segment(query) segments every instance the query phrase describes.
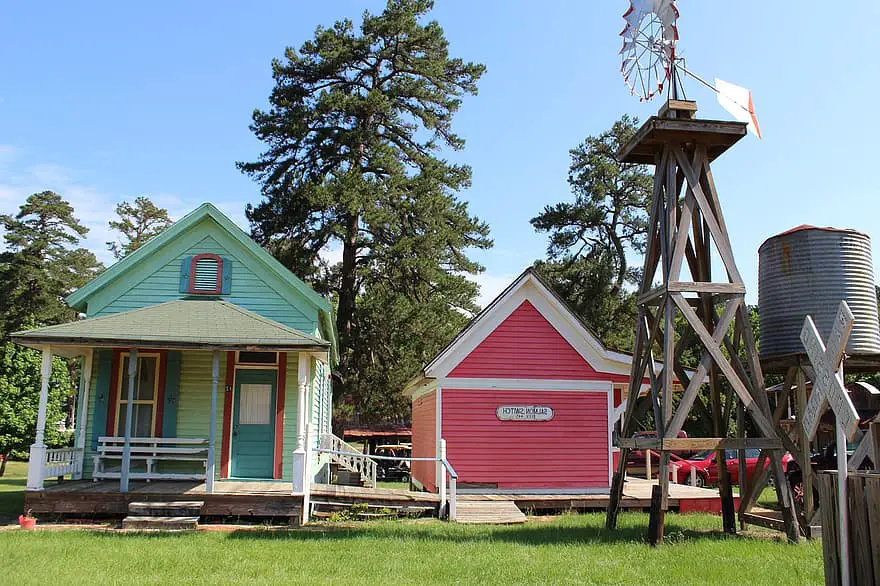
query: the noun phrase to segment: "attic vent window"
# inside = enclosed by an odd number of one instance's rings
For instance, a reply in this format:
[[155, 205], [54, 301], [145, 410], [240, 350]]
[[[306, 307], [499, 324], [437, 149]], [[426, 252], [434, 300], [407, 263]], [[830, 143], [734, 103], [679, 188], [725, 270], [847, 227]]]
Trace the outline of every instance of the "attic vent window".
[[223, 260], [218, 256], [211, 254], [202, 254], [193, 257], [190, 272], [190, 285], [189, 290], [192, 293], [203, 294], [221, 294], [222, 288]]

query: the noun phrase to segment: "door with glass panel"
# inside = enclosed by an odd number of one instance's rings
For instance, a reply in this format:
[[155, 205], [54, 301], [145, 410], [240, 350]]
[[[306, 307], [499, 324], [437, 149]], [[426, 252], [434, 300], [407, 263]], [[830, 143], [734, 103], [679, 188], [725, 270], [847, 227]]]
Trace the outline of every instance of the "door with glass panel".
[[231, 458], [231, 476], [239, 478], [272, 478], [274, 459], [274, 419], [276, 399], [276, 370], [238, 369], [235, 378]]
[[[155, 426], [159, 376], [159, 355], [138, 355], [137, 362], [132, 417], [131, 437], [152, 437]], [[118, 403], [115, 435], [121, 437], [125, 435], [125, 425], [128, 406], [130, 388], [129, 371], [130, 355], [124, 354], [121, 361], [119, 377]]]

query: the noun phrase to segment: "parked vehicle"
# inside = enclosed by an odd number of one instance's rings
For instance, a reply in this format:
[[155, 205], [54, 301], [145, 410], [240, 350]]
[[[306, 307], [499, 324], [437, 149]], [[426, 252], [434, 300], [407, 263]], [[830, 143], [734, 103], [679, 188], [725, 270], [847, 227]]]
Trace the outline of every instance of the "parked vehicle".
[[[719, 475], [719, 469], [716, 459], [716, 452], [712, 450], [705, 450], [691, 457], [688, 462], [697, 470], [697, 486], [701, 487], [718, 483]], [[738, 450], [728, 448], [725, 452], [725, 466], [732, 484], [740, 484], [740, 476]], [[760, 449], [745, 449], [745, 465], [747, 482], [752, 479], [756, 470]], [[782, 458], [783, 469], [787, 472], [796, 460], [787, 452]]]
[[[823, 449], [813, 453], [810, 458], [811, 466], [814, 472], [825, 470], [837, 470], [836, 443], [831, 443]], [[804, 497], [802, 473], [797, 462], [793, 461], [790, 467], [785, 471], [796, 505], [802, 506]], [[859, 444], [864, 431], [860, 430], [856, 434], [854, 441], [847, 443], [847, 457], [851, 456]], [[860, 469], [864, 470], [874, 468], [869, 454], [861, 464]], [[818, 506], [819, 493], [814, 483], [813, 490], [813, 502]]]
[[385, 457], [398, 458], [407, 458], [411, 457], [412, 448], [411, 444], [390, 444], [386, 445], [380, 445], [376, 447], [374, 455], [384, 457], [381, 459], [377, 459], [377, 479], [380, 480], [394, 482], [408, 482], [410, 478], [411, 468], [409, 460], [392, 460], [384, 459]]
[[[646, 476], [647, 471], [646, 462], [646, 450], [630, 450], [627, 462], [627, 473], [637, 476]], [[690, 465], [686, 459], [695, 453], [692, 451], [677, 451], [675, 452], [670, 452], [670, 459], [679, 466], [679, 481], [683, 483], [687, 482], [686, 478], [690, 471]], [[660, 460], [660, 455], [658, 452], [651, 450], [651, 474], [652, 478], [656, 478]], [[646, 431], [633, 434], [632, 438], [657, 438], [657, 431]], [[677, 438], [688, 438], [686, 431], [679, 431]]]

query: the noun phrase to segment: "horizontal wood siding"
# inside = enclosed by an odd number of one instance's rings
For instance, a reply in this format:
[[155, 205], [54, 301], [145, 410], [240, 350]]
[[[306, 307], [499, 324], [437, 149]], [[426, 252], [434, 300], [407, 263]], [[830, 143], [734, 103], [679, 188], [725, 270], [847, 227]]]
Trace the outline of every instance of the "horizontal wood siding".
[[[212, 387], [212, 352], [185, 351], [181, 353], [180, 388], [178, 405], [176, 437], [187, 438], [209, 438], [210, 428], [210, 411]], [[224, 390], [227, 361], [226, 352], [219, 353], [220, 366], [215, 433], [216, 433], [215, 456], [215, 477], [220, 478], [220, 458], [221, 452]]]
[[282, 460], [282, 480], [292, 481], [293, 452], [296, 446], [296, 427], [298, 407], [298, 354], [290, 351], [287, 358], [286, 381], [286, 390], [284, 412], [284, 424]]
[[252, 256], [210, 220], [206, 219], [185, 234], [186, 243], [168, 245], [156, 255], [169, 254], [159, 262], [154, 258], [142, 261], [140, 273], [115, 282], [89, 300], [89, 317], [107, 315], [187, 297], [179, 291], [180, 270], [182, 259], [202, 253], [213, 253], [232, 263], [230, 293], [218, 297], [280, 323], [312, 335], [319, 335], [317, 309], [300, 294], [287, 285], [268, 281], [281, 281], [276, 277], [270, 277], [265, 269], [258, 266]]
[[[447, 442], [447, 456], [459, 476], [459, 483], [495, 483], [499, 489], [546, 489], [605, 488], [609, 487], [608, 392], [463, 390], [443, 388], [441, 433]], [[499, 421], [496, 416], [496, 408], [502, 405], [536, 405], [553, 407], [554, 419], [544, 422]], [[416, 409], [413, 405], [414, 442], [416, 435]]]
[[[93, 366], [89, 383], [89, 394], [86, 409], [86, 422], [83, 471], [83, 478], [91, 479], [93, 470], [93, 457], [96, 451], [92, 437], [95, 413], [97, 390], [98, 367], [97, 360], [98, 352], [95, 351]], [[102, 431], [99, 435], [103, 435]]]
[[[412, 457], [436, 457], [436, 390], [412, 400]], [[434, 462], [422, 461], [415, 461], [411, 467], [412, 477], [416, 480], [426, 489], [430, 491], [436, 491], [436, 466]]]
[[547, 321], [529, 301], [525, 301], [491, 333], [459, 364], [450, 372], [449, 377], [470, 378], [501, 378], [573, 380], [607, 380], [607, 376], [594, 370], [551, 324]]

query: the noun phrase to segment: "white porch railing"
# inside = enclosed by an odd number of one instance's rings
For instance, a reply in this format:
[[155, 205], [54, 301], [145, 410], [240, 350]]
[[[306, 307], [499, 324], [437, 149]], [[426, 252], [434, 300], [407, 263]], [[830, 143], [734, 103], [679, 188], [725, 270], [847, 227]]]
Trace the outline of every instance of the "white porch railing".
[[67, 448], [45, 449], [45, 457], [42, 466], [41, 477], [45, 479], [70, 475], [74, 478], [81, 478], [83, 466], [84, 451], [80, 448], [69, 447]]
[[332, 462], [351, 472], [359, 473], [365, 484], [372, 487], [376, 487], [377, 471], [377, 461], [371, 456], [363, 453], [333, 434], [321, 434], [318, 452], [328, 454]]
[[[354, 455], [350, 451], [333, 449], [324, 446], [337, 446], [342, 443], [362, 458], [367, 458], [371, 460], [374, 466], [373, 475], [374, 480], [376, 460], [391, 460], [397, 462], [405, 461], [410, 462], [422, 461], [439, 462], [442, 470], [439, 481], [439, 502], [438, 515], [450, 521], [456, 521], [457, 499], [457, 474], [453, 467], [446, 457], [446, 439], [440, 439], [440, 457], [413, 457], [365, 455], [331, 434], [324, 434], [321, 438], [318, 449], [312, 450], [316, 454], [326, 454], [335, 457], [348, 457]], [[308, 522], [310, 513], [307, 498], [304, 507], [303, 522]], [[311, 478], [309, 473], [305, 487], [307, 497], [311, 489]], [[335, 442], [328, 438], [335, 438]]]

